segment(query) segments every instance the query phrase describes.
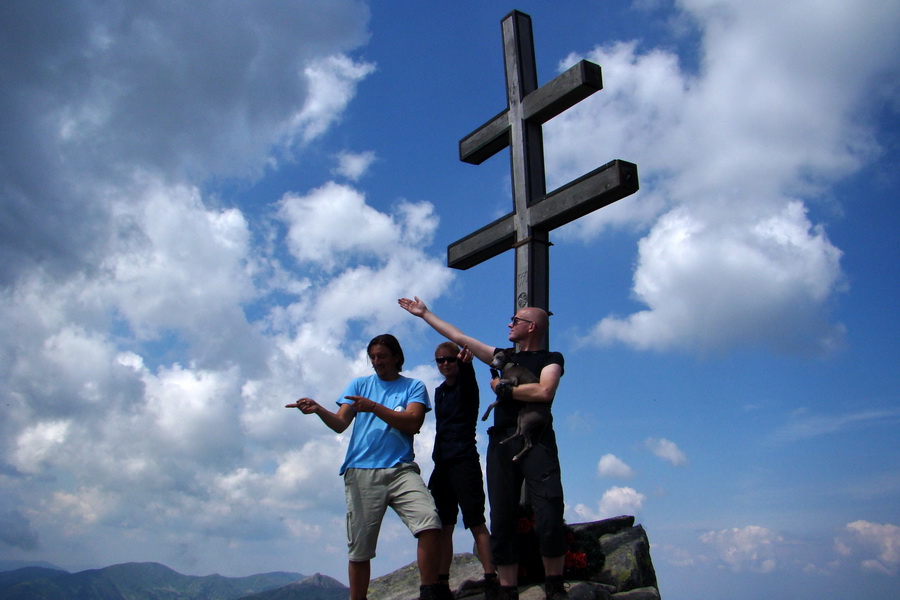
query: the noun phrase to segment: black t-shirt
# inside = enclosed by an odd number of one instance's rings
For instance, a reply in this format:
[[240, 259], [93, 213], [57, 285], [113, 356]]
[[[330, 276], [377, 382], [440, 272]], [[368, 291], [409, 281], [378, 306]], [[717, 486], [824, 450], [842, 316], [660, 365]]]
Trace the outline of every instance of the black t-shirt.
[[[512, 362], [528, 369], [538, 378], [544, 367], [551, 364], [559, 364], [564, 373], [564, 358], [561, 353], [544, 350], [537, 351], [521, 351], [512, 355]], [[509, 402], [500, 402], [494, 410], [494, 426], [501, 430], [508, 429], [513, 429], [517, 427], [518, 414], [524, 403], [514, 400]], [[495, 348], [494, 353], [502, 349]]]
[[476, 426], [479, 408], [479, 390], [473, 365], [469, 363], [460, 362], [457, 383], [451, 387], [444, 382], [435, 389], [435, 403], [436, 433], [432, 457], [434, 461], [473, 457], [478, 457], [476, 442]]

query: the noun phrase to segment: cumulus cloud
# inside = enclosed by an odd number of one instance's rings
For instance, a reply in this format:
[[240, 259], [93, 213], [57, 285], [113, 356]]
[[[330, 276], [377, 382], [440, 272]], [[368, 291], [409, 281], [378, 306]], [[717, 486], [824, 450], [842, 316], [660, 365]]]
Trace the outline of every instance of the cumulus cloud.
[[375, 160], [375, 153], [371, 151], [358, 153], [346, 152], [339, 153], [337, 157], [338, 164], [334, 172], [353, 181], [357, 180], [364, 175]]
[[[0, 341], [2, 481], [2, 543], [24, 551], [43, 546], [63, 560], [70, 540], [92, 537], [101, 565], [118, 542], [105, 538], [105, 531], [128, 531], [145, 541], [145, 560], [203, 562], [207, 544], [277, 545], [293, 535], [313, 544], [339, 529], [334, 501], [341, 493], [337, 471], [348, 439], [283, 406], [302, 393], [332, 403], [350, 376], [370, 373], [364, 341], [405, 319], [395, 300], [411, 287], [438, 298], [453, 276], [426, 251], [439, 222], [431, 203], [398, 201], [390, 211], [375, 210], [358, 189], [332, 182], [246, 207], [215, 196], [207, 185], [218, 177], [250, 181], [304, 152], [337, 123], [374, 67], [349, 55], [367, 40], [368, 9], [360, 2], [338, 0], [334, 2], [276, 2], [239, 6], [226, 1], [162, 9], [153, 3], [124, 3], [111, 8], [88, 1], [39, 8], [4, 6], [0, 74], [13, 93], [3, 95], [0, 146]], [[339, 174], [351, 181], [362, 177], [375, 155], [341, 153]], [[173, 531], [195, 550], [179, 556], [159, 555]], [[245, 569], [245, 565], [210, 565], [203, 569]], [[328, 212], [329, 203], [346, 212]]]
[[863, 571], [871, 572], [889, 576], [896, 575], [900, 569], [900, 527], [890, 523], [880, 524], [861, 520], [846, 524], [842, 532], [835, 538], [835, 549], [841, 556], [856, 562]]
[[684, 466], [688, 464], [687, 456], [682, 452], [674, 442], [664, 438], [648, 438], [645, 442], [648, 449], [656, 456], [670, 463], [674, 466]]
[[[704, 38], [698, 71], [689, 71], [673, 53], [657, 49], [641, 51], [636, 41], [599, 47], [583, 56], [603, 67], [605, 89], [554, 119], [545, 128], [547, 166], [553, 188], [617, 157], [638, 163], [642, 172], [641, 192], [567, 226], [559, 234], [570, 239], [592, 239], [610, 226], [647, 230], [635, 263], [632, 296], [642, 308], [625, 315], [607, 315], [585, 339], [585, 343], [621, 343], [641, 349], [679, 349], [703, 355], [750, 344], [791, 354], [828, 354], [843, 343], [844, 326], [834, 321], [829, 310], [847, 286], [841, 267], [842, 251], [832, 243], [822, 224], [810, 218], [810, 207], [821, 202], [821, 189], [855, 171], [879, 150], [872, 128], [860, 125], [859, 111], [886, 98], [867, 94], [871, 83], [899, 70], [897, 61], [871, 61], [870, 56], [896, 55], [897, 45], [877, 19], [864, 18], [846, 3], [823, 12], [816, 3], [766, 3], [766, 8], [731, 2], [719, 3], [714, 11], [702, 2], [683, 2], [684, 9]], [[866, 2], [867, 8], [892, 23], [897, 17], [884, 3]], [[814, 11], [817, 18], [794, 20], [795, 11]], [[583, 57], [571, 56], [560, 65], [561, 70]], [[839, 90], [829, 90], [835, 76], [843, 81]], [[866, 39], [859, 47], [854, 38]]]
[[724, 565], [735, 572], [747, 571], [762, 573], [768, 573], [774, 571], [779, 565], [778, 555], [781, 546], [784, 542], [782, 536], [766, 528], [757, 526], [748, 526], [743, 528], [736, 528], [706, 532], [699, 538], [702, 542], [711, 546], [718, 554], [718, 558]]
[[633, 294], [649, 308], [624, 318], [606, 317], [595, 326], [594, 335], [597, 339], [621, 341], [639, 348], [662, 350], [686, 346], [702, 353], [743, 345], [759, 345], [787, 352], [802, 352], [811, 340], [816, 349], [835, 350], [841, 343], [843, 326], [829, 324], [824, 310], [830, 295], [843, 283], [839, 263], [841, 253], [829, 243], [822, 229], [811, 225], [801, 204], [792, 201], [780, 213], [764, 215], [750, 222], [716, 222], [681, 207], [663, 215], [639, 246], [639, 261], [635, 271]]
[[634, 473], [631, 467], [613, 454], [606, 454], [599, 459], [598, 466], [598, 475], [604, 477], [608, 477], [624, 479], [629, 479], [633, 477]]
[[[91, 266], [105, 251], [103, 244], [114, 219], [108, 208], [109, 200], [130, 197], [123, 185], [139, 173], [148, 173], [167, 181], [214, 176], [255, 176], [297, 144], [306, 143], [336, 121], [354, 93], [356, 83], [372, 71], [372, 65], [357, 64], [344, 54], [366, 41], [367, 8], [357, 1], [339, 0], [324, 7], [317, 3], [276, 2], [242, 7], [238, 17], [233, 3], [224, 0], [197, 5], [180, 5], [163, 9], [152, 3], [130, 2], [111, 8], [92, 2], [67, 3], [34, 11], [4, 10], [8, 18], [0, 19], [0, 35], [7, 40], [0, 65], [5, 83], [18, 91], [0, 100], [4, 120], [0, 146], [5, 211], [0, 212], [0, 280], [7, 282], [37, 263], [57, 274]], [[316, 5], [316, 19], [309, 19], [309, 5]]]
[[624, 515], [636, 515], [641, 512], [646, 496], [629, 487], [622, 487], [614, 486], [605, 491], [598, 503], [597, 510], [592, 510], [589, 506], [579, 503], [572, 509], [579, 518], [586, 521], [594, 521]]
[[428, 202], [415, 204], [401, 203], [395, 218], [380, 212], [367, 205], [363, 194], [352, 187], [331, 182], [303, 196], [289, 195], [281, 200], [280, 216], [288, 227], [287, 240], [290, 251], [297, 260], [315, 264], [329, 271], [364, 254], [384, 261], [401, 251], [401, 245], [429, 244], [437, 227], [437, 221], [432, 205]]
[[303, 71], [309, 85], [309, 92], [303, 108], [293, 117], [290, 128], [291, 137], [299, 136], [304, 142], [308, 142], [319, 136], [335, 122], [355, 94], [355, 85], [374, 70], [374, 65], [366, 63], [357, 63], [345, 56], [331, 56], [316, 60]]

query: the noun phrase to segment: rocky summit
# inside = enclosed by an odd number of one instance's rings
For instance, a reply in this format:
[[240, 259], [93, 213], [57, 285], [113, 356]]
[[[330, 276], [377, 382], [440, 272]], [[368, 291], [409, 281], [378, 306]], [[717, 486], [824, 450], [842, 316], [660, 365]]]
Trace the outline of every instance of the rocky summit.
[[[635, 524], [634, 516], [622, 516], [593, 522], [567, 525], [570, 549], [566, 558], [565, 577], [570, 600], [659, 600], [660, 596], [655, 571], [651, 560], [649, 539], [643, 527]], [[521, 600], [544, 600], [543, 569], [537, 549], [537, 542], [532, 529], [533, 522], [527, 515], [522, 517], [521, 526], [523, 556], [520, 565], [519, 591]], [[412, 563], [396, 571], [371, 581], [368, 596], [369, 600], [411, 600], [419, 597], [419, 577], [416, 564]], [[483, 594], [481, 583], [483, 575], [480, 563], [472, 553], [456, 554], [451, 569], [450, 585], [456, 599], [482, 600]]]

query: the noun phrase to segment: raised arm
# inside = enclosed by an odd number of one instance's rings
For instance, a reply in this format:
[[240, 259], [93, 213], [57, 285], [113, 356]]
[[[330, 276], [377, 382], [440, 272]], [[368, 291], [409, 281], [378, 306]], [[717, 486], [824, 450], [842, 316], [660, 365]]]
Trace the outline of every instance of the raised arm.
[[441, 319], [429, 310], [425, 303], [415, 296], [414, 299], [402, 298], [398, 300], [398, 304], [413, 315], [421, 318], [441, 335], [454, 342], [461, 347], [466, 347], [480, 360], [489, 365], [493, 355], [494, 348], [472, 337], [465, 334], [455, 326]]

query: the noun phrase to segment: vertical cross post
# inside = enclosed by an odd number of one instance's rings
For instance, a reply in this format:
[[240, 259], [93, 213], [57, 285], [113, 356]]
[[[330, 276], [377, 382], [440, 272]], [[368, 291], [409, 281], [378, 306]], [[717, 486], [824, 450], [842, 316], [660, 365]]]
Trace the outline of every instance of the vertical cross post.
[[517, 235], [515, 247], [515, 299], [517, 308], [529, 305], [549, 309], [549, 231], [533, 230], [530, 223], [529, 207], [533, 199], [542, 197], [546, 190], [544, 166], [542, 128], [540, 123], [525, 119], [523, 112], [523, 99], [538, 89], [536, 65], [530, 16], [514, 12], [502, 22], [505, 67], [507, 90], [511, 169], [515, 220]]
[[550, 193], [546, 193], [542, 132], [544, 123], [602, 88], [601, 67], [588, 61], [580, 62], [542, 87], [538, 87], [531, 21], [530, 16], [515, 10], [502, 20], [502, 32], [508, 108], [460, 141], [460, 159], [471, 164], [479, 164], [509, 146], [514, 211], [448, 246], [448, 267], [467, 269], [511, 248], [515, 249], [515, 280], [514, 311], [527, 305], [549, 310], [549, 231], [631, 194], [639, 188], [636, 164], [615, 160]]

